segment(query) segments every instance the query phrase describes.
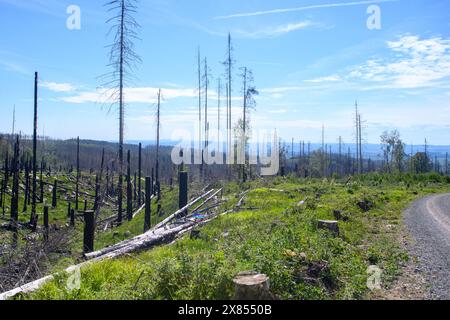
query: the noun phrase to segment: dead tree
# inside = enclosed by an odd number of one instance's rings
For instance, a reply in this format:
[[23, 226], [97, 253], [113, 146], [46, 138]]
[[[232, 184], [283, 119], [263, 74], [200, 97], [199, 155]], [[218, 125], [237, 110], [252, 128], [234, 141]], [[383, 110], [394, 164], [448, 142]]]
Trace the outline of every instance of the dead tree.
[[203, 173], [203, 156], [202, 135], [202, 84], [201, 67], [201, 63], [200, 48], [198, 48], [198, 102], [199, 124], [199, 131], [198, 140], [199, 138], [198, 147], [198, 152], [201, 154], [202, 160], [200, 167], [200, 177], [202, 177]]
[[43, 170], [44, 162], [43, 157], [41, 161], [40, 172], [40, 202], [43, 203], [44, 201], [44, 187], [43, 174]]
[[29, 163], [30, 162], [26, 161], [25, 168], [25, 187], [24, 200], [22, 213], [27, 211], [27, 206], [29, 198], [30, 192], [30, 188], [29, 169]]
[[[208, 97], [209, 77], [209, 73], [207, 59], [205, 56], [204, 63], [204, 70], [203, 79], [205, 92], [204, 111], [204, 140], [205, 138], [204, 145], [204, 152], [208, 149], [209, 139], [209, 132], [208, 111]], [[207, 170], [203, 170], [204, 177], [206, 177], [206, 174]], [[203, 154], [203, 158], [202, 163], [204, 162], [204, 158], [205, 154]]]
[[145, 211], [144, 228], [144, 232], [147, 232], [151, 227], [151, 206], [152, 188], [152, 181], [150, 177], [146, 177], [145, 182]]
[[124, 133], [124, 123], [125, 105], [124, 88], [126, 84], [127, 76], [130, 76], [136, 63], [141, 61], [139, 57], [134, 50], [134, 42], [137, 38], [136, 30], [139, 26], [133, 16], [137, 12], [136, 0], [111, 0], [106, 4], [114, 15], [107, 23], [113, 23], [111, 30], [115, 30], [114, 41], [110, 48], [110, 62], [109, 66], [113, 69], [109, 75], [110, 78], [106, 85], [111, 88], [110, 95], [110, 99], [114, 105], [118, 105], [119, 113], [119, 142], [118, 159], [119, 163], [118, 192], [118, 224], [122, 224], [123, 194], [123, 176], [124, 162], [123, 155]]
[[224, 64], [226, 68], [227, 80], [227, 123], [227, 161], [228, 165], [229, 176], [231, 176], [231, 164], [233, 163], [234, 153], [232, 142], [232, 114], [231, 110], [232, 104], [232, 74], [233, 66], [234, 62], [232, 56], [232, 52], [233, 50], [231, 40], [231, 35], [229, 32], [228, 37], [227, 58]]
[[358, 104], [356, 100], [355, 105], [355, 118], [356, 138], [356, 154], [357, 172], [358, 174], [361, 173], [360, 160], [360, 149], [359, 151], [360, 144], [360, 140], [359, 119]]
[[12, 170], [13, 182], [11, 200], [11, 211], [10, 215], [12, 228], [13, 232], [13, 246], [17, 246], [18, 236], [18, 222], [19, 188], [19, 162], [20, 144], [19, 137], [17, 134], [16, 141], [14, 148], [14, 154], [12, 166]]
[[49, 208], [48, 206], [44, 206], [43, 222], [44, 228], [44, 242], [47, 242], [49, 237]]
[[34, 95], [34, 103], [33, 138], [33, 152], [32, 181], [32, 204], [30, 220], [30, 224], [33, 231], [35, 231], [37, 224], [36, 203], [37, 199], [36, 195], [37, 187], [36, 175], [37, 167], [37, 128], [38, 96], [38, 74], [39, 73], [35, 72]]
[[52, 192], [52, 208], [56, 208], [57, 206], [57, 187], [58, 181], [55, 179]]
[[9, 164], [9, 151], [7, 147], [4, 165], [4, 177], [2, 187], [3, 191], [2, 192], [2, 203], [1, 201], [2, 211], [3, 215], [5, 215], [5, 211], [6, 193], [9, 180], [9, 175], [10, 171]]
[[217, 117], [217, 148], [216, 153], [220, 153], [221, 148], [220, 145], [220, 131], [221, 125], [220, 127], [221, 115], [221, 80], [219, 76], [218, 81], [218, 89], [217, 93], [218, 95], [218, 99], [217, 104], [218, 102]]
[[158, 203], [160, 202], [161, 198], [160, 180], [159, 177], [159, 166], [160, 146], [160, 114], [161, 94], [161, 88], [158, 92], [158, 98], [156, 118], [157, 126], [156, 139], [157, 137], [156, 146], [156, 159], [155, 170], [156, 188]]
[[142, 193], [141, 185], [142, 173], [142, 145], [143, 144], [139, 143], [139, 147], [138, 164], [138, 206], [140, 207], [142, 203], [142, 197], [141, 199]]
[[131, 154], [130, 150], [128, 150], [127, 155], [127, 175], [126, 179], [127, 185], [127, 217], [128, 221], [131, 221], [133, 217], [132, 214], [132, 193], [131, 174]]
[[80, 173], [80, 144], [79, 137], [77, 137], [77, 156], [76, 163], [77, 167], [76, 180], [75, 202], [75, 210], [78, 210], [79, 208], [79, 191]]
[[359, 136], [359, 163], [360, 173], [363, 173], [364, 168], [363, 164], [363, 160], [362, 143], [362, 131], [361, 116], [362, 115], [358, 114], [358, 127], [359, 133], [358, 138]]

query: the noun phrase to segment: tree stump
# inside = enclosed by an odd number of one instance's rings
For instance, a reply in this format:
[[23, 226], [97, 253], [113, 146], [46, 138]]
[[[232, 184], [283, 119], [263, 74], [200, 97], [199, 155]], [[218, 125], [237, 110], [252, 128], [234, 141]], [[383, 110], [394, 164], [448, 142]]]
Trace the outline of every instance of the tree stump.
[[256, 272], [252, 271], [241, 272], [232, 280], [235, 285], [235, 300], [273, 300], [273, 296], [270, 291], [270, 287], [269, 278], [264, 274], [260, 274]]
[[336, 235], [339, 235], [339, 230], [338, 221], [320, 220], [318, 222], [318, 228], [328, 230], [332, 232]]

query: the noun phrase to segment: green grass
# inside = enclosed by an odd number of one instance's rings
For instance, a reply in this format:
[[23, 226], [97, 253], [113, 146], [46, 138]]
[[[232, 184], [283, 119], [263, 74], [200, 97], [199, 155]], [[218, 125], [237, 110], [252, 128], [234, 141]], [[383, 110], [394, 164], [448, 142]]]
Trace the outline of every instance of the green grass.
[[[201, 238], [193, 240], [186, 236], [174, 244], [157, 248], [115, 260], [97, 263], [82, 269], [81, 286], [80, 290], [68, 291], [66, 287], [67, 275], [61, 275], [35, 293], [19, 298], [30, 299], [230, 299], [233, 295], [232, 279], [239, 271], [254, 270], [269, 275], [272, 292], [283, 299], [360, 299], [371, 298], [366, 285], [368, 265], [376, 265], [383, 270], [383, 285], [387, 288], [399, 274], [408, 257], [398, 239], [401, 222], [401, 211], [413, 200], [429, 193], [444, 192], [449, 190], [446, 180], [426, 177], [400, 176], [394, 181], [381, 175], [368, 175], [345, 184], [341, 181], [329, 180], [300, 180], [292, 177], [255, 181], [244, 185], [230, 184], [225, 185], [225, 196], [229, 201], [222, 209], [231, 208], [239, 199], [239, 193], [245, 190], [251, 190], [247, 196], [243, 211], [220, 217], [201, 229]], [[340, 237], [334, 237], [330, 232], [317, 229], [317, 219], [334, 219], [332, 210], [341, 210], [348, 221], [339, 221]], [[363, 212], [357, 205], [358, 201], [366, 199], [375, 205], [369, 212]]]

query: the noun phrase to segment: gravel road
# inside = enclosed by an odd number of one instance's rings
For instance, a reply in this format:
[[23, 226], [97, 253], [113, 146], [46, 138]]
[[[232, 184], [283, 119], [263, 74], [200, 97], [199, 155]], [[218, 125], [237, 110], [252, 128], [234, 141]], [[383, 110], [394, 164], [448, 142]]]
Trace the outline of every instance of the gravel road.
[[424, 273], [429, 285], [427, 299], [450, 300], [450, 194], [443, 194], [439, 195], [432, 195], [416, 201], [404, 212], [404, 222], [414, 241], [410, 246], [410, 254], [414, 257], [418, 258], [418, 271]]

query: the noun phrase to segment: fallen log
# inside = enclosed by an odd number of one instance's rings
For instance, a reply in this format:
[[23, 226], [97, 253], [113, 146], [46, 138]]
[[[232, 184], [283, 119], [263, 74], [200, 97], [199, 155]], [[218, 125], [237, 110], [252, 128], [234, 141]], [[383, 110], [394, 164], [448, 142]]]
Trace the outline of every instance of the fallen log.
[[171, 221], [176, 218], [181, 214], [183, 213], [192, 206], [199, 201], [203, 199], [209, 195], [214, 191], [214, 188], [203, 195], [192, 201], [187, 205], [165, 219], [154, 227], [154, 229], [157, 229], [167, 224]]
[[220, 189], [213, 194], [208, 198], [201, 204], [194, 209], [193, 209], [192, 213], [193, 211], [194, 213], [198, 211], [199, 209], [203, 207], [210, 201], [219, 193], [223, 190], [223, 189], [224, 188]]
[[188, 205], [183, 208], [179, 210], [163, 221], [150, 230], [143, 234], [116, 244], [94, 252], [85, 255], [85, 259], [93, 259], [100, 256], [107, 254], [116, 250], [119, 250], [128, 246], [135, 242], [138, 242], [145, 238], [150, 234], [153, 234], [157, 230], [162, 228], [177, 216], [202, 199], [209, 195], [213, 190], [210, 191], [198, 198], [191, 201]]

